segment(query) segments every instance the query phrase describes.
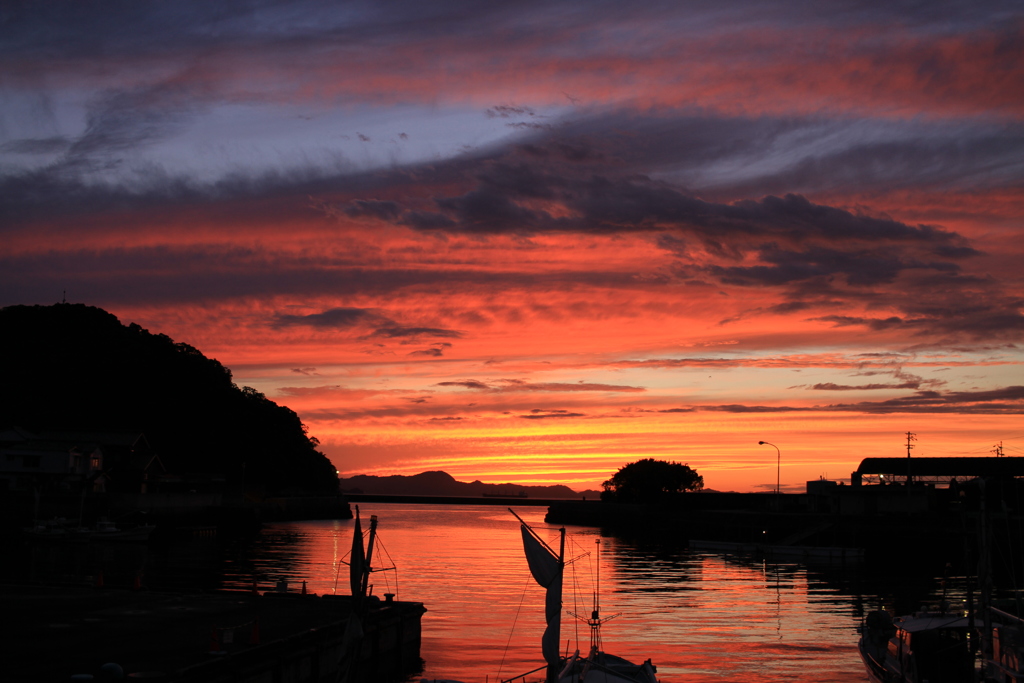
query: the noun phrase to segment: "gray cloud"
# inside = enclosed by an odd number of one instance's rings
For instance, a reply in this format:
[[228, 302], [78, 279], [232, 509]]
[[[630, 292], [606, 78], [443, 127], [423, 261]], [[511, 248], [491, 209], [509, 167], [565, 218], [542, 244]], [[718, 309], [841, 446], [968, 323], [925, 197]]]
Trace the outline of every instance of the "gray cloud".
[[[917, 413], [990, 414], [998, 415], [1009, 414], [1024, 414], [1024, 386], [1009, 386], [992, 390], [943, 392], [937, 391], [917, 391], [913, 395], [880, 401], [866, 401], [854, 403], [821, 405], [808, 407], [731, 404], [713, 405], [703, 405], [662, 410], [657, 412], [694, 412], [699, 411], [737, 413], [816, 412], [847, 412], [871, 414]], [[858, 389], [875, 387], [855, 387]]]
[[276, 316], [275, 321], [278, 326], [287, 326], [304, 325], [319, 328], [346, 329], [361, 325], [368, 325], [379, 324], [388, 319], [375, 311], [367, 309], [355, 308], [336, 308], [318, 313], [302, 315], [283, 314]]
[[475, 380], [464, 380], [460, 381], [447, 381], [438, 383], [436, 386], [449, 387], [460, 387], [470, 389], [483, 390], [487, 390], [491, 388], [486, 383]]
[[921, 381], [909, 381], [901, 383], [879, 383], [860, 385], [841, 385], [833, 383], [821, 383], [815, 384], [809, 389], [823, 391], [852, 391], [875, 390], [898, 389], [918, 389], [921, 385]]
[[438, 328], [418, 327], [410, 327], [394, 325], [376, 329], [371, 336], [387, 338], [408, 338], [431, 337], [454, 338], [461, 338], [463, 334], [457, 331]]
[[524, 419], [531, 419], [535, 420], [542, 419], [557, 419], [566, 418], [585, 417], [585, 414], [572, 412], [560, 409], [533, 409], [529, 414], [519, 415], [518, 417]]
[[537, 383], [514, 379], [503, 379], [490, 384], [476, 380], [449, 381], [438, 383], [438, 386], [460, 387], [473, 390], [495, 392], [605, 392], [626, 393], [645, 392], [645, 388], [632, 386], [582, 382], [574, 383]]
[[45, 138], [29, 138], [13, 140], [0, 146], [0, 151], [21, 154], [49, 154], [66, 151], [72, 143], [66, 136], [53, 136]]

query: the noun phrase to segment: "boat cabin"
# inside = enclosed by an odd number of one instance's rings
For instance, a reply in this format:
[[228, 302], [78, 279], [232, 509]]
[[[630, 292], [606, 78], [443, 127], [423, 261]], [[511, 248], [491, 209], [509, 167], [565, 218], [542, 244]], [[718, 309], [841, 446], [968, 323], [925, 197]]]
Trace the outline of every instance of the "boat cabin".
[[972, 680], [976, 669], [976, 653], [979, 648], [976, 626], [968, 618], [955, 615], [925, 613], [894, 620], [895, 634], [890, 638], [885, 665], [887, 669], [898, 676], [897, 680], [919, 683], [956, 683]]

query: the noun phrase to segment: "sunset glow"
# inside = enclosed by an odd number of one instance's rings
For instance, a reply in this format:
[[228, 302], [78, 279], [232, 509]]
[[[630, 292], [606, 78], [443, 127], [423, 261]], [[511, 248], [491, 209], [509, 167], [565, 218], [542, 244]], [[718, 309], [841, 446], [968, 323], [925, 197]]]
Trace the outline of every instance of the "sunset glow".
[[92, 305], [196, 348], [230, 368], [236, 380], [295, 410], [343, 476], [444, 470], [458, 479], [596, 488], [626, 463], [651, 456], [690, 464], [714, 490], [775, 490], [802, 491], [808, 479], [847, 479], [863, 457], [905, 455], [906, 432], [917, 434], [914, 456], [989, 455], [999, 441], [1007, 455], [1024, 455], [1024, 14], [1018, 3], [856, 4], [671, 3], [630, 6], [613, 3], [228, 3], [185, 2], [88, 8], [73, 2], [42, 3], [4, 12], [5, 40], [0, 48], [0, 306], [66, 301]]

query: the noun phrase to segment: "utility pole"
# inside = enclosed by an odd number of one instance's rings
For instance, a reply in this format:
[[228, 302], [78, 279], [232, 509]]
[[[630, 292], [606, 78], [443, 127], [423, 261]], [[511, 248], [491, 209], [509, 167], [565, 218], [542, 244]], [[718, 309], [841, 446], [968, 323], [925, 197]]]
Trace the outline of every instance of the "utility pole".
[[1001, 441], [996, 445], [995, 445], [992, 451], [997, 457], [1004, 457], [1003, 446], [1003, 442]]
[[915, 447], [911, 443], [917, 440], [916, 434], [909, 431], [906, 433], [907, 441], [906, 445], [907, 451], [907, 459], [908, 457], [907, 465], [906, 486], [909, 488], [912, 483], [911, 464], [911, 449]]

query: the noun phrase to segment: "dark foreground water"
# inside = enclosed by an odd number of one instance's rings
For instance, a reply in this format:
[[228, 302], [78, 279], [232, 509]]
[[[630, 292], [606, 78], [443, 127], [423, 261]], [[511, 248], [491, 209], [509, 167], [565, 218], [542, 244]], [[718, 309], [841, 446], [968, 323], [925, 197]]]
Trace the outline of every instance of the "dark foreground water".
[[[566, 557], [574, 560], [567, 569], [564, 598], [565, 609], [588, 616], [598, 571], [595, 540], [600, 539], [600, 597], [603, 616], [618, 615], [603, 628], [604, 650], [638, 661], [652, 658], [663, 681], [766, 682], [800, 679], [835, 683], [867, 680], [856, 651], [857, 628], [866, 612], [883, 605], [907, 612], [922, 601], [941, 598], [942, 584], [935, 577], [869, 573], [863, 570], [810, 568], [800, 564], [775, 564], [694, 551], [664, 543], [603, 537], [597, 529], [569, 527]], [[518, 522], [501, 506], [444, 506], [362, 503], [364, 531], [372, 514], [380, 518], [374, 567], [395, 566], [394, 570], [375, 572], [371, 580], [374, 594], [395, 593], [398, 599], [423, 602], [429, 610], [423, 619], [423, 676], [483, 683], [511, 677], [541, 666], [540, 637], [543, 630], [543, 590], [532, 581], [523, 555]], [[228, 541], [212, 538], [145, 545], [87, 544], [72, 547], [52, 544], [28, 545], [7, 556], [2, 569], [6, 578], [70, 582], [92, 581], [102, 571], [107, 587], [130, 587], [137, 577], [150, 589], [250, 589], [254, 578], [267, 590], [283, 577], [294, 591], [306, 580], [308, 591], [320, 594], [348, 591], [346, 559], [351, 546], [353, 521], [274, 523], [252, 538]], [[588, 628], [567, 615], [563, 617], [562, 646], [587, 650]], [[554, 545], [559, 534], [542, 522], [546, 508], [523, 507], [516, 510]], [[962, 597], [962, 586], [949, 581], [950, 598]]]

